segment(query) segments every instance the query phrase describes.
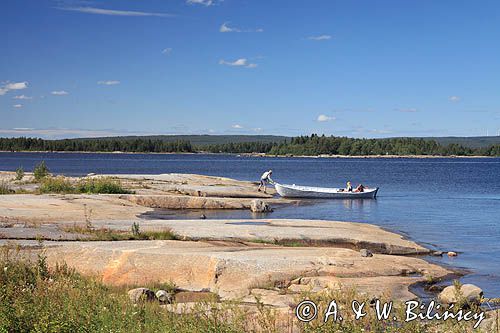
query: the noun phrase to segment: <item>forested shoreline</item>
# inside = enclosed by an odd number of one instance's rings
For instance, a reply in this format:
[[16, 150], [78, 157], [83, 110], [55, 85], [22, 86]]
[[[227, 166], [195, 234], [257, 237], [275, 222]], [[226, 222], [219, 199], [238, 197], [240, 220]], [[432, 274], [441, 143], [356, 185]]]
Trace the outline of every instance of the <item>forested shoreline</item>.
[[118, 152], [161, 153], [195, 153], [199, 152], [220, 153], [259, 153], [269, 155], [295, 155], [299, 156], [342, 155], [350, 156], [391, 155], [401, 156], [416, 155], [441, 156], [500, 156], [500, 145], [496, 144], [488, 147], [472, 148], [457, 144], [441, 145], [432, 139], [412, 138], [364, 139], [329, 136], [312, 134], [311, 136], [298, 136], [282, 142], [242, 142], [202, 145], [193, 145], [189, 140], [181, 140], [169, 141], [160, 139], [142, 138], [113, 138], [79, 139], [46, 140], [38, 138], [0, 138], [0, 151], [10, 151], [14, 152], [27, 151], [76, 152]]

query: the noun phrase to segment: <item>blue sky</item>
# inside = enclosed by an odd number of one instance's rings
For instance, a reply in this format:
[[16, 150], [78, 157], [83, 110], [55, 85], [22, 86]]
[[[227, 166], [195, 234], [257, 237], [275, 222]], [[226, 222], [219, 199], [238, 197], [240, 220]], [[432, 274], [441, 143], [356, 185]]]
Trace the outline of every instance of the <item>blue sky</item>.
[[269, 134], [294, 135], [315, 133], [357, 137], [497, 135], [500, 128], [500, 1], [454, 0], [362, 0], [288, 1], [266, 0], [97, 0], [93, 1], [3, 0], [0, 5], [0, 28], [3, 33], [0, 44], [0, 136], [36, 136], [48, 138], [138, 134]]

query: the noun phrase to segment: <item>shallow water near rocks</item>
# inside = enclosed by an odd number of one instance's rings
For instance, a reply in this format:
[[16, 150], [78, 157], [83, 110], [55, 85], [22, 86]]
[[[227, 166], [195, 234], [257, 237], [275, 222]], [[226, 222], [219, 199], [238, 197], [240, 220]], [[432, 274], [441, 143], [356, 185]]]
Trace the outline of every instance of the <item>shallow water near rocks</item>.
[[278, 182], [303, 185], [342, 187], [348, 179], [354, 184], [362, 183], [367, 186], [379, 186], [380, 190], [377, 200], [322, 200], [309, 204], [293, 206], [276, 206], [274, 212], [267, 214], [253, 214], [248, 211], [166, 211], [158, 216], [164, 218], [182, 218], [197, 219], [204, 213], [208, 220], [212, 218], [240, 218], [248, 220], [256, 218], [289, 218], [322, 219], [371, 223], [400, 233], [426, 246], [443, 251], [453, 250], [459, 253], [459, 257], [449, 258], [445, 256], [432, 260], [473, 271], [460, 280], [465, 283], [479, 284], [487, 297], [500, 297], [500, 158], [478, 158], [456, 159], [447, 158], [419, 159], [408, 158], [390, 159], [269, 158], [236, 156], [232, 155], [174, 154], [130, 154], [56, 153], [0, 153], [0, 170], [14, 170], [20, 166], [29, 172], [37, 162], [45, 160], [52, 172], [68, 175], [84, 175], [91, 172], [100, 173], [131, 173], [135, 174], [190, 173], [228, 177], [243, 180], [258, 180], [263, 170], [273, 169], [273, 178]]

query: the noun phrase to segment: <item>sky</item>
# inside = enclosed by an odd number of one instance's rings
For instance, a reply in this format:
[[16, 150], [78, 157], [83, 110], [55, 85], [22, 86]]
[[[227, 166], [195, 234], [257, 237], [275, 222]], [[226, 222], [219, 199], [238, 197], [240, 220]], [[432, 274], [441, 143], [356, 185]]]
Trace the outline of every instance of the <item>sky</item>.
[[61, 0], [1, 0], [0, 9], [0, 137], [22, 136], [50, 138], [161, 134], [270, 134], [296, 136], [314, 133], [354, 137], [432, 136], [476, 136], [500, 134], [500, 2], [496, 0], [309, 0], [97, 0], [93, 1]]

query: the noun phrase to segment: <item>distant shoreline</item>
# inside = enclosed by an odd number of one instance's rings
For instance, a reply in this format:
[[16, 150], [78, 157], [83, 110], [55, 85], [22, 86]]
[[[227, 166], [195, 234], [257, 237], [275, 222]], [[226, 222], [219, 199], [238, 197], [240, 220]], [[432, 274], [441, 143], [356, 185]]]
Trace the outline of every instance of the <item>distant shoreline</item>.
[[69, 154], [135, 154], [158, 155], [194, 155], [198, 154], [209, 155], [227, 155], [251, 157], [291, 158], [325, 158], [348, 159], [363, 159], [376, 158], [399, 159], [409, 158], [422, 159], [445, 158], [463, 158], [467, 159], [474, 158], [499, 158], [495, 156], [473, 155], [469, 156], [453, 155], [330, 155], [326, 154], [316, 155], [294, 155], [290, 154], [284, 155], [273, 155], [262, 153], [214, 153], [201, 151], [197, 152], [134, 152], [112, 151], [6, 151], [0, 150], [0, 153], [46, 153]]

